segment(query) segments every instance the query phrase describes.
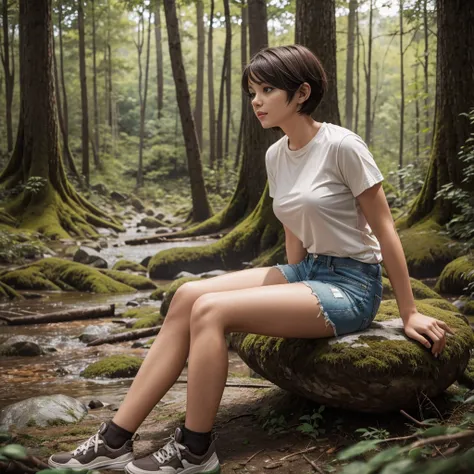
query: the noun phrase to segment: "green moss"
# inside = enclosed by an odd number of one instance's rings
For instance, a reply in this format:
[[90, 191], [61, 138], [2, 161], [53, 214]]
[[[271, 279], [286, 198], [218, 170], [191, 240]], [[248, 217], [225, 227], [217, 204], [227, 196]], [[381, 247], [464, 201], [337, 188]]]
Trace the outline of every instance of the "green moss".
[[[392, 340], [381, 337], [374, 337], [360, 332], [356, 346], [332, 339], [317, 339], [313, 340], [276, 338], [249, 334], [241, 341], [240, 350], [244, 353], [258, 353], [258, 360], [266, 360], [271, 356], [284, 358], [287, 365], [302, 363], [303, 358], [308, 363], [315, 366], [321, 363], [328, 363], [335, 367], [350, 365], [362, 371], [389, 373], [393, 371], [399, 366], [409, 367], [412, 372], [421, 372], [436, 376], [438, 360], [434, 359], [427, 349], [410, 339], [398, 340]], [[448, 337], [447, 344], [439, 359], [441, 361], [448, 358], [459, 357], [472, 347], [474, 341], [471, 328], [464, 321], [453, 312], [438, 308], [426, 302], [417, 301], [416, 306], [421, 313], [445, 321], [455, 332], [455, 337]], [[376, 321], [382, 322], [399, 318], [398, 308], [395, 300], [382, 301]]]
[[6, 284], [0, 281], [0, 301], [3, 299], [16, 299], [20, 300], [24, 298], [12, 288]]
[[157, 286], [156, 290], [150, 295], [150, 299], [155, 300], [162, 300], [165, 294], [168, 290], [171, 284], [167, 284], [165, 285], [161, 285]]
[[146, 273], [147, 269], [143, 266], [138, 263], [129, 260], [123, 259], [118, 261], [114, 264], [114, 265], [112, 269], [114, 270], [121, 271], [127, 271], [127, 270], [135, 272], [142, 272]]
[[461, 298], [465, 301], [465, 306], [464, 306], [462, 311], [464, 315], [470, 316], [474, 316], [474, 300], [471, 299], [467, 300], [465, 298]]
[[468, 284], [474, 282], [474, 254], [464, 256], [460, 257], [449, 263], [443, 270], [436, 284], [436, 291], [459, 295], [463, 294]]
[[102, 377], [109, 378], [134, 377], [142, 364], [142, 359], [132, 356], [118, 355], [114, 355], [91, 364], [81, 373], [81, 376], [87, 378], [100, 378]]
[[48, 258], [39, 261], [23, 269], [12, 271], [0, 276], [0, 280], [16, 289], [35, 290], [59, 290], [61, 289], [100, 293], [135, 292], [135, 288], [117, 281], [109, 276], [103, 274], [98, 270], [83, 264], [55, 258]]
[[187, 282], [200, 280], [203, 278], [195, 277], [184, 277], [178, 279], [174, 281], [168, 286], [167, 291], [164, 297], [160, 310], [161, 316], [166, 316], [173, 297], [176, 292], [180, 286]]
[[159, 308], [148, 306], [143, 307], [128, 309], [121, 317], [128, 318], [138, 319], [131, 328], [133, 329], [139, 329], [157, 326], [163, 322], [163, 317], [161, 316]]
[[157, 285], [149, 279], [143, 276], [131, 274], [115, 270], [101, 270], [101, 274], [102, 273], [110, 277], [115, 280], [125, 284], [133, 288], [140, 290], [155, 289]]
[[443, 232], [443, 228], [432, 219], [426, 219], [412, 227], [401, 232], [400, 237], [404, 250], [409, 270], [411, 275], [417, 278], [438, 276], [441, 272], [446, 264], [455, 259], [459, 256], [462, 250], [460, 244], [452, 240]]
[[164, 223], [158, 219], [154, 217], [145, 217], [140, 221], [139, 225], [149, 228], [167, 227], [167, 224]]
[[465, 371], [459, 379], [458, 378], [459, 382], [463, 384], [469, 388], [472, 389], [474, 388], [474, 361], [471, 357]]
[[[431, 289], [426, 285], [420, 281], [410, 277], [410, 283], [412, 288], [413, 294], [415, 299], [424, 299], [428, 298], [435, 299], [441, 299], [442, 297], [437, 293]], [[394, 291], [389, 279], [382, 276], [383, 290], [383, 299], [391, 299], [395, 297]]]

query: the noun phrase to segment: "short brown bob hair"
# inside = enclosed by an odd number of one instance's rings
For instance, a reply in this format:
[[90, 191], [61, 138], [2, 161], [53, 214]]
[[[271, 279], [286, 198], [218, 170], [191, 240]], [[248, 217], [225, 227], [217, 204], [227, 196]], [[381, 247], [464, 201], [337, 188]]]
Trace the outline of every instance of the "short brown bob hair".
[[265, 83], [279, 89], [285, 90], [288, 95], [288, 103], [292, 100], [299, 87], [306, 81], [311, 87], [311, 95], [302, 105], [297, 113], [309, 115], [318, 107], [327, 89], [327, 76], [320, 61], [311, 50], [301, 45], [292, 45], [266, 48], [256, 53], [243, 71], [242, 82], [242, 88], [249, 96], [249, 80], [258, 84]]

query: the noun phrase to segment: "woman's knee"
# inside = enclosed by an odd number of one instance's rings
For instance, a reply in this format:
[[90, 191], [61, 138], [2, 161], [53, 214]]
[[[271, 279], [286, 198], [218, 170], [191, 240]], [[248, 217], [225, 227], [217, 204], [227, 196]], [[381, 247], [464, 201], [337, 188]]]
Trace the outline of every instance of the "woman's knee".
[[196, 333], [210, 327], [221, 327], [223, 313], [220, 302], [219, 294], [215, 293], [207, 293], [200, 296], [193, 305], [190, 317], [190, 325], [191, 333]]
[[185, 317], [189, 320], [192, 308], [197, 299], [203, 294], [202, 290], [193, 281], [191, 282], [186, 282], [177, 289], [173, 297], [168, 311], [167, 318]]

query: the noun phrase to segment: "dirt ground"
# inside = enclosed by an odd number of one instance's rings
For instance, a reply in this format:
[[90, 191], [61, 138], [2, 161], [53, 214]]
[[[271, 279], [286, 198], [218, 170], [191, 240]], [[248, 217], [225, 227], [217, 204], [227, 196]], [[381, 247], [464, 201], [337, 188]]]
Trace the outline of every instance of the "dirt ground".
[[[341, 466], [334, 458], [339, 450], [361, 439], [354, 430], [371, 426], [386, 430], [389, 437], [411, 434], [413, 426], [407, 418], [398, 413], [382, 415], [357, 414], [339, 409], [324, 409], [320, 426], [325, 432], [313, 437], [300, 433], [296, 428], [303, 423], [298, 419], [303, 415], [313, 413], [319, 406], [283, 391], [263, 380], [246, 378], [229, 380], [230, 383], [257, 383], [268, 384], [268, 388], [226, 387], [216, 421], [217, 447], [223, 474], [267, 473], [284, 474], [296, 473], [300, 474], [338, 472]], [[16, 433], [16, 441], [26, 445], [32, 454], [46, 460], [49, 455], [55, 452], [73, 449], [96, 431], [101, 421], [111, 419], [114, 414], [110, 406], [90, 411], [84, 420], [74, 425], [39, 428], [32, 427]], [[151, 412], [138, 431], [139, 437], [134, 446], [135, 457], [142, 457], [156, 450], [165, 444], [177, 425], [182, 424], [185, 414], [185, 389], [182, 398], [166, 404], [161, 403]], [[411, 412], [416, 418], [430, 416], [430, 402], [424, 408], [424, 413]], [[436, 402], [436, 410], [442, 410], [447, 401], [445, 397]], [[112, 474], [112, 471], [101, 470], [102, 474]], [[282, 432], [271, 433], [271, 427]], [[300, 452], [307, 450], [306, 458]]]

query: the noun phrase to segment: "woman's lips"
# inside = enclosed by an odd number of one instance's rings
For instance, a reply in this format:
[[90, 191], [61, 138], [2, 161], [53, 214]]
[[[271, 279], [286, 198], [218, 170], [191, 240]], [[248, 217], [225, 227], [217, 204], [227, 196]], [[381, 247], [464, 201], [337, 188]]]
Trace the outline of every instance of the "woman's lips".
[[259, 113], [261, 112], [257, 113], [257, 117], [260, 119], [261, 119], [267, 115], [266, 113]]

